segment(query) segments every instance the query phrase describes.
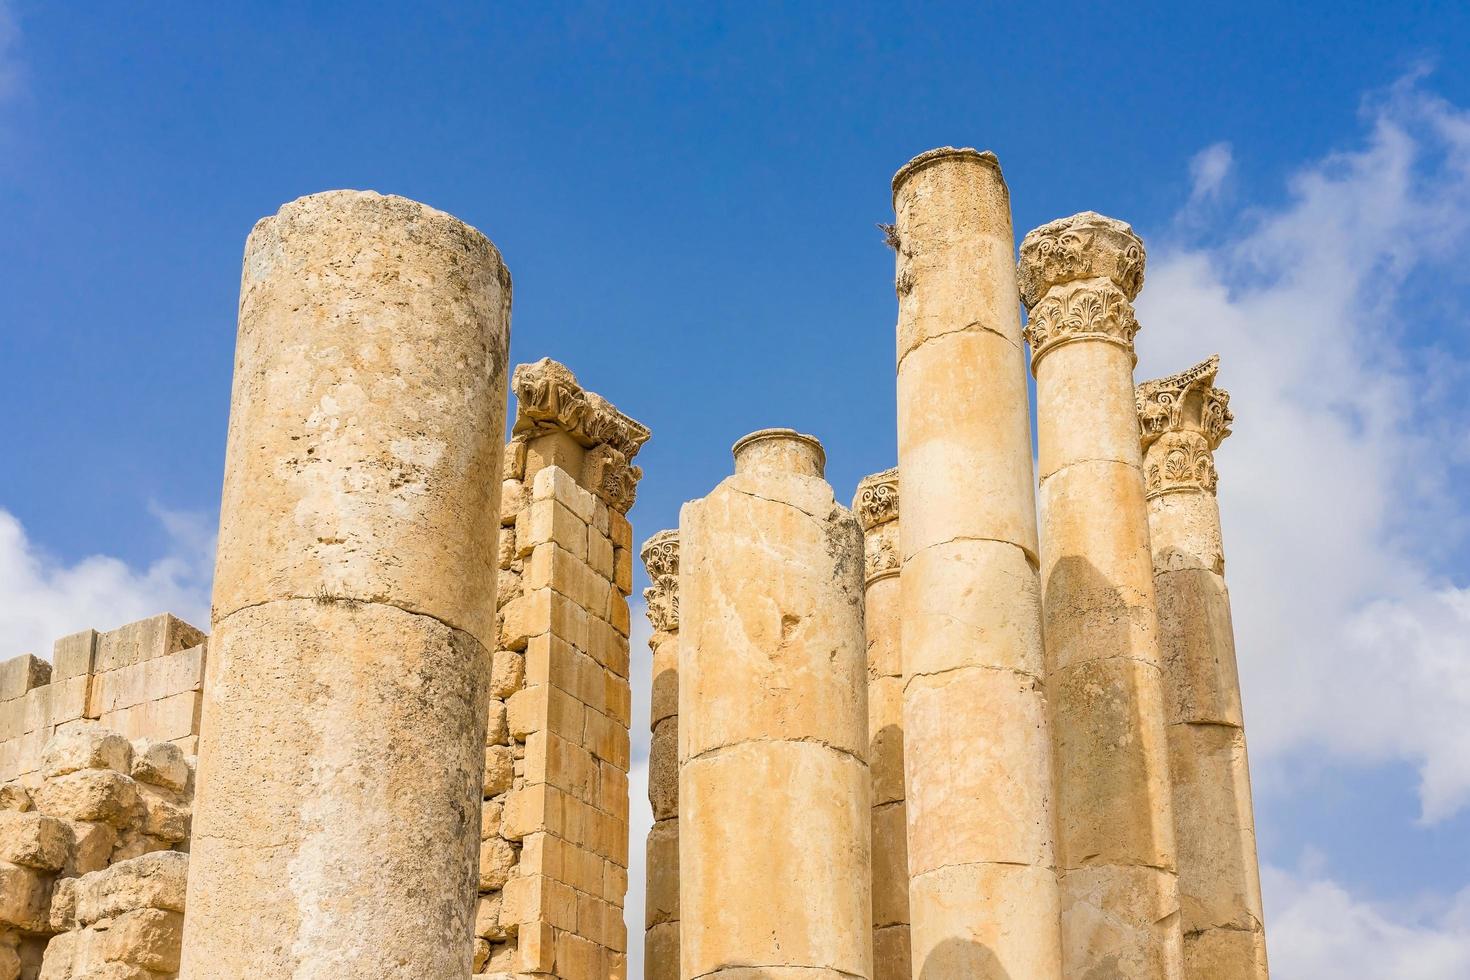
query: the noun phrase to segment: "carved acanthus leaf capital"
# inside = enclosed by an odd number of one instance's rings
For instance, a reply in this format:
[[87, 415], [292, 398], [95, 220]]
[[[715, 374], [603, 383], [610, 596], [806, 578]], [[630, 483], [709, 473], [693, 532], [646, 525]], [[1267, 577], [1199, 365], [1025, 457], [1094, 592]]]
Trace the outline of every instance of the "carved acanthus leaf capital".
[[1229, 433], [1233, 417], [1229, 407], [1229, 392], [1213, 386], [1219, 367], [1219, 355], [1214, 355], [1182, 372], [1163, 378], [1142, 382], [1136, 387], [1136, 402], [1144, 448], [1166, 432], [1187, 430], [1200, 433], [1213, 451]]
[[516, 366], [512, 380], [512, 388], [517, 399], [517, 412], [512, 434], [530, 433], [537, 429], [560, 428], [585, 448], [603, 444], [610, 446], [631, 461], [651, 435], [649, 429], [621, 412], [603, 397], [582, 388], [571, 371], [560, 363], [544, 358], [536, 362]]
[[512, 438], [519, 443], [550, 431], [561, 430], [587, 450], [580, 475], [583, 485], [610, 506], [625, 514], [632, 506], [643, 470], [630, 462], [650, 436], [648, 428], [622, 413], [603, 397], [582, 388], [568, 367], [545, 357], [537, 362], [516, 366], [511, 383], [518, 403]]
[[648, 617], [655, 630], [671, 631], [679, 629], [678, 577], [679, 573], [679, 542], [677, 529], [669, 529], [654, 534], [641, 546], [640, 555], [652, 583], [644, 592]]
[[1141, 383], [1136, 389], [1136, 400], [1144, 458], [1146, 489], [1149, 497], [1180, 491], [1200, 491], [1215, 494], [1218, 482], [1212, 453], [1229, 433], [1233, 421], [1228, 392], [1213, 386], [1219, 364], [1219, 356], [1213, 356], [1187, 370], [1171, 376]]
[[853, 509], [865, 532], [870, 532], [880, 525], [896, 520], [899, 515], [899, 488], [897, 467], [867, 476], [859, 482], [853, 503]]
[[1031, 363], [1033, 372], [1044, 355], [1064, 344], [1086, 339], [1115, 344], [1133, 353], [1133, 339], [1140, 328], [1127, 294], [1106, 277], [1072, 281], [1053, 287], [1030, 309], [1024, 335], [1032, 351]]
[[1077, 280], [1104, 278], [1110, 280], [1123, 292], [1127, 301], [1135, 299], [1142, 288], [1146, 255], [1142, 241], [1127, 223], [1089, 211], [1044, 224], [1028, 233], [1021, 242], [1018, 278], [1022, 299], [1028, 310], [1035, 306], [1051, 288]]

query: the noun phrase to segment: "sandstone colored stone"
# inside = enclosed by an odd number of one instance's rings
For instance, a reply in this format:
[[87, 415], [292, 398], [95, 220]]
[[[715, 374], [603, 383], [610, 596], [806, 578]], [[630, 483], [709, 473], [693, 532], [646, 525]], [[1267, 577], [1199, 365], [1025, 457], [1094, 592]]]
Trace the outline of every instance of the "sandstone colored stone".
[[1132, 373], [1137, 322], [1130, 303], [1143, 285], [1143, 244], [1124, 223], [1086, 212], [1033, 229], [1021, 243], [1020, 281], [1028, 313], [1026, 332], [1036, 379], [1044, 636], [1056, 758], [1058, 863], [1061, 874], [1062, 969], [1065, 975], [1180, 977], [1182, 953], [1156, 602]]
[[[1055, 876], [1052, 867], [1049, 724], [1038, 680], [1042, 667], [1037, 528], [1030, 422], [1008, 190], [994, 154], [947, 147], [920, 154], [894, 176], [898, 360], [898, 454], [904, 504], [899, 534], [901, 651], [905, 689], [902, 723], [910, 885], [910, 976], [924, 980], [954, 980], [987, 975], [1061, 979]], [[990, 889], [916, 890], [922, 875], [942, 867], [955, 876], [985, 876], [997, 861], [1011, 861], [1033, 890], [1027, 902]], [[983, 966], [952, 955], [955, 923], [991, 929], [1009, 941]]]
[[20, 812], [0, 809], [0, 860], [44, 871], [60, 871], [67, 863], [75, 843], [70, 828], [65, 821], [36, 812]]
[[93, 670], [99, 675], [199, 646], [205, 641], [205, 634], [195, 627], [168, 613], [164, 613], [98, 634]]
[[135, 781], [178, 791], [183, 791], [189, 780], [190, 768], [183, 750], [171, 742], [144, 742], [135, 746], [131, 773]]
[[138, 909], [152, 909], [182, 913], [185, 909], [186, 883], [190, 865], [190, 855], [169, 851], [145, 855], [115, 864], [108, 868], [79, 877], [75, 885], [75, 916], [80, 925], [87, 926]]
[[21, 698], [30, 690], [49, 684], [52, 676], [52, 665], [46, 661], [31, 654], [25, 654], [0, 661], [0, 702]]
[[[973, 978], [977, 980], [1017, 980], [1024, 977], [1062, 976], [1061, 950], [1055, 943], [1058, 914], [1058, 888], [1049, 868], [1024, 865], [966, 863], [944, 867], [914, 876], [910, 882], [911, 907], [926, 909], [924, 917], [915, 916], [910, 938], [913, 955], [913, 977]], [[976, 919], [970, 913], [976, 895], [990, 896], [996, 908], [995, 915]], [[1148, 976], [1124, 973], [1116, 976]]]
[[11, 929], [27, 932], [46, 932], [49, 925], [49, 903], [51, 891], [51, 875], [47, 872], [0, 860], [0, 931]]
[[113, 769], [81, 769], [66, 774], [48, 778], [31, 793], [37, 808], [47, 814], [72, 820], [101, 822], [120, 828], [130, 825], [140, 817], [137, 784], [128, 776]]
[[[762, 430], [735, 444], [735, 472], [703, 499], [684, 505], [680, 525], [679, 894], [681, 977], [698, 977], [744, 966], [763, 976], [798, 967], [805, 976], [872, 976], [870, 819], [871, 779], [867, 764], [866, 654], [862, 628], [863, 545], [861, 528], [822, 479], [824, 456], [817, 441], [789, 430]], [[758, 848], [749, 845], [749, 827], [771, 827]]]
[[[482, 799], [489, 653], [465, 632], [384, 603], [344, 604], [293, 599], [244, 609], [218, 623], [211, 638], [212, 675], [194, 808], [192, 912], [186, 925], [183, 975], [225, 956], [241, 978], [284, 969], [382, 977], [378, 953], [406, 964], [449, 963], [445, 971], [467, 970], [478, 847], [466, 832]], [[378, 937], [374, 954], [345, 937], [359, 935], [352, 921], [405, 922], [401, 932]], [[300, 910], [304, 888], [324, 910], [351, 906], [354, 915], [306, 915]], [[437, 975], [441, 967], [405, 966], [403, 976]]]
[[512, 751], [508, 746], [495, 745], [485, 748], [485, 766], [482, 784], [482, 792], [485, 797], [495, 796], [509, 790], [513, 781], [514, 771]]
[[134, 747], [123, 736], [99, 726], [87, 726], [60, 733], [53, 737], [44, 750], [42, 765], [44, 774], [49, 778], [87, 769], [110, 769], [123, 774], [131, 773]]
[[0, 810], [23, 812], [33, 809], [29, 790], [18, 781], [0, 783]]

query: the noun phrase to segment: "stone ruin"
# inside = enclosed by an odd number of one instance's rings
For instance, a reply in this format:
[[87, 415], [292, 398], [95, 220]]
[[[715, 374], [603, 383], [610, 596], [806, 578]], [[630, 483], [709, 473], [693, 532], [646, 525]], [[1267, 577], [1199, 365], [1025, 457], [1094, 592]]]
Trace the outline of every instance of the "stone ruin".
[[[760, 429], [735, 443], [733, 473], [641, 546], [653, 659], [644, 955], [647, 980], [1104, 980], [1110, 978], [1261, 980], [1267, 971], [1248, 769], [1216, 494], [1215, 452], [1233, 420], [1214, 357], [1171, 377], [1134, 385], [1135, 299], [1143, 286], [1144, 245], [1127, 224], [1089, 212], [1040, 226], [1015, 245], [1007, 189], [994, 155], [944, 147], [916, 157], [894, 177], [897, 326], [898, 467], [861, 480], [849, 509], [826, 482], [822, 444], [791, 429]], [[508, 368], [511, 279], [494, 245], [459, 220], [406, 199], [344, 190], [298, 199], [255, 226], [246, 247], [210, 635], [170, 616], [58, 640], [50, 661], [27, 655], [0, 664], [0, 980], [626, 978], [632, 508], [648, 431], [550, 359]], [[1034, 456], [1027, 353], [1036, 388]]]

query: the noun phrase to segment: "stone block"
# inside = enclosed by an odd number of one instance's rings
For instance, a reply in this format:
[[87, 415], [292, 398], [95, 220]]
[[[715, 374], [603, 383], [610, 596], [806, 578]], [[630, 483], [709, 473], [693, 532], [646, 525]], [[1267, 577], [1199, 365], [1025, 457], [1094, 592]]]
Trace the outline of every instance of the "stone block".
[[478, 887], [481, 892], [502, 889], [510, 878], [518, 860], [517, 852], [510, 842], [499, 836], [481, 840], [479, 851]]
[[651, 926], [674, 921], [679, 918], [679, 825], [677, 820], [661, 820], [655, 822], [649, 831], [646, 841], [646, 859], [645, 924]]
[[203, 644], [207, 636], [201, 631], [167, 612], [102, 633], [98, 636], [93, 671], [100, 674], [185, 650]]
[[531, 503], [517, 522], [517, 535], [518, 549], [524, 555], [537, 546], [546, 543], [556, 543], [580, 561], [586, 561], [587, 525], [571, 510], [557, 500], [538, 500]]
[[29, 791], [24, 785], [17, 781], [0, 783], [0, 811], [26, 812], [32, 809], [32, 803]]
[[0, 932], [7, 928], [27, 932], [46, 932], [49, 928], [49, 904], [51, 892], [51, 875], [47, 872], [0, 860]]
[[138, 783], [138, 793], [143, 813], [141, 827], [141, 832], [169, 844], [175, 844], [189, 839], [190, 808], [180, 803], [176, 793], [146, 784]]
[[187, 691], [156, 700], [150, 701], [101, 715], [99, 721], [104, 726], [112, 729], [129, 738], [147, 738], [157, 740], [172, 740], [198, 734], [203, 695], [198, 691]]
[[121, 828], [137, 821], [139, 803], [137, 785], [129, 776], [112, 769], [84, 769], [47, 779], [31, 793], [38, 809], [47, 814], [72, 820], [100, 822]]
[[514, 762], [511, 748], [504, 745], [492, 745], [485, 748], [485, 767], [482, 784], [482, 792], [485, 797], [494, 797], [511, 789], [514, 773]]
[[88, 716], [95, 717], [185, 692], [201, 690], [203, 680], [206, 647], [202, 644], [191, 648], [96, 674], [90, 689]]
[[872, 913], [874, 926], [888, 926], [908, 923], [910, 919], [909, 898], [909, 872], [906, 818], [905, 806], [901, 803], [894, 803], [872, 809]]
[[154, 909], [183, 913], [189, 856], [180, 852], [166, 851], [152, 853], [115, 864], [103, 870], [84, 875], [76, 880], [76, 918], [80, 924], [87, 925], [139, 909]]
[[45, 686], [33, 689], [24, 696], [23, 702], [26, 710], [25, 731], [33, 733], [46, 731], [69, 722], [77, 721], [86, 717], [87, 693], [90, 680], [86, 675], [53, 682]]
[[50, 684], [52, 676], [52, 664], [31, 654], [24, 654], [0, 662], [0, 703], [22, 697], [30, 690]]
[[106, 868], [118, 843], [118, 832], [112, 825], [100, 822], [68, 820], [75, 844], [72, 854], [72, 860], [64, 870], [64, 874], [71, 876], [85, 875]]
[[509, 734], [507, 720], [507, 710], [505, 702], [497, 698], [491, 698], [487, 714], [486, 745], [493, 745], [505, 743], [509, 741]]
[[876, 677], [868, 683], [870, 738], [868, 759], [872, 777], [874, 806], [902, 800], [905, 794], [904, 755], [904, 733], [902, 720], [903, 680], [897, 677]]
[[557, 466], [544, 468], [532, 478], [532, 501], [556, 500], [568, 508], [584, 523], [593, 523], [596, 500], [589, 491], [581, 487], [569, 472]]
[[650, 742], [648, 765], [648, 795], [655, 822], [678, 816], [679, 801], [678, 741], [678, 719], [674, 717], [660, 722], [653, 730]]
[[645, 980], [679, 980], [679, 958], [680, 929], [677, 920], [651, 925], [645, 933], [644, 948]]
[[615, 510], [609, 510], [609, 536], [614, 546], [627, 551], [631, 554], [633, 547], [632, 527], [625, 515]]
[[57, 639], [53, 645], [53, 680], [60, 680], [80, 676], [86, 676], [93, 672], [97, 641], [99, 636], [96, 630], [88, 629]]
[[114, 918], [106, 931], [108, 956], [112, 961], [127, 963], [160, 973], [172, 973], [178, 971], [183, 929], [183, 916], [179, 912], [148, 908], [123, 913]]
[[610, 540], [594, 528], [589, 527], [589, 534], [587, 558], [587, 565], [597, 576], [609, 582], [614, 580], [614, 549]]
[[74, 843], [70, 827], [63, 821], [34, 811], [22, 812], [0, 809], [0, 860], [44, 871], [58, 871], [65, 867], [71, 856]]
[[1155, 577], [1159, 617], [1160, 657], [1165, 670], [1167, 722], [1204, 723], [1244, 727], [1230, 603], [1224, 581], [1212, 571], [1204, 569], [1184, 569], [1159, 574]]
[[[996, 864], [949, 865], [913, 878], [910, 888], [911, 907], [925, 911], [912, 920], [910, 939], [917, 977], [967, 978], [972, 977], [1063, 978], [1058, 932], [1059, 910], [1055, 875], [1051, 868]], [[1178, 977], [1177, 973], [1122, 971], [1109, 977]], [[991, 915], [974, 916], [976, 895], [991, 897]]]
[[182, 791], [186, 787], [190, 774], [190, 769], [183, 749], [171, 742], [145, 740], [135, 745], [131, 773], [136, 782], [146, 783], [175, 791]]
[[70, 729], [53, 737], [43, 752], [42, 769], [47, 779], [86, 769], [109, 769], [126, 775], [131, 772], [134, 753], [133, 747], [125, 737], [113, 731], [95, 725]]
[[911, 980], [911, 954], [909, 925], [905, 924], [876, 928], [873, 935], [873, 980]]

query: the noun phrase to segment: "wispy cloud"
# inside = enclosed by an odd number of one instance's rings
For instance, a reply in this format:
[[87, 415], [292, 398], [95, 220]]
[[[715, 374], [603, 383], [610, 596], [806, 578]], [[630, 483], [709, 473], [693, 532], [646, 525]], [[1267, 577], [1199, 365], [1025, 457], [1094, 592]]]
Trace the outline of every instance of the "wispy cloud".
[[9, 511], [0, 512], [0, 659], [31, 652], [49, 659], [54, 639], [84, 628], [108, 629], [167, 610], [204, 629], [209, 626], [208, 605], [214, 546], [213, 521], [200, 515], [159, 509], [153, 511], [168, 532], [170, 545], [165, 556], [140, 569], [112, 556], [95, 555], [70, 564], [55, 560], [29, 538], [20, 522]]
[[1221, 383], [1232, 391], [1237, 433], [1218, 452], [1221, 503], [1252, 749], [1257, 769], [1304, 747], [1349, 763], [1404, 760], [1420, 769], [1424, 819], [1443, 819], [1470, 802], [1470, 598], [1444, 559], [1460, 544], [1470, 511], [1459, 493], [1457, 453], [1470, 412], [1455, 390], [1436, 379], [1466, 374], [1466, 366], [1444, 350], [1421, 354], [1438, 341], [1425, 322], [1403, 313], [1421, 299], [1409, 285], [1456, 261], [1470, 242], [1470, 113], [1436, 97], [1409, 80], [1367, 102], [1365, 144], [1305, 167], [1290, 180], [1288, 201], [1213, 247], [1156, 246], [1140, 306], [1140, 378], [1175, 371], [1216, 350], [1222, 354]]
[[1218, 142], [1201, 150], [1190, 160], [1189, 167], [1191, 186], [1189, 204], [1193, 206], [1212, 201], [1218, 198], [1233, 168], [1233, 152], [1230, 142]]

